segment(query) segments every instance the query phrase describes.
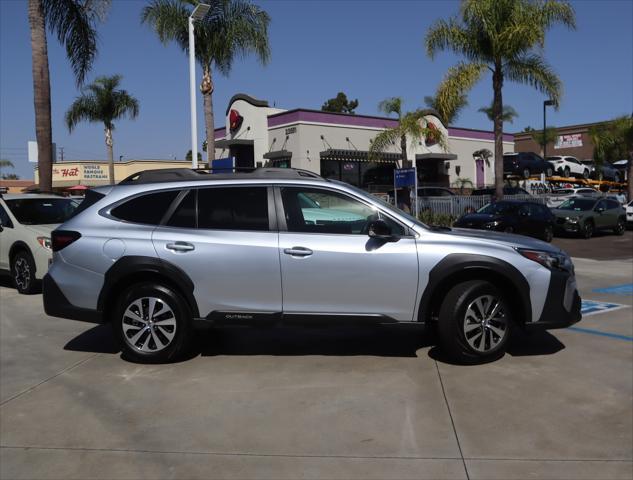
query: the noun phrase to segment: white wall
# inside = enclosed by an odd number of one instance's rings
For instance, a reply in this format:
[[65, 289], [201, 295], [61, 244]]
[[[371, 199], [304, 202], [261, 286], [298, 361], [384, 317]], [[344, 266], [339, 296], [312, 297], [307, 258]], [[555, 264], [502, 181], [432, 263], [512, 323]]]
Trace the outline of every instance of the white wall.
[[[494, 140], [467, 139], [460, 137], [449, 137], [449, 149], [450, 153], [456, 154], [458, 158], [450, 161], [449, 174], [449, 179], [452, 184], [458, 177], [470, 179], [476, 185], [476, 168], [474, 159], [472, 154], [476, 151], [484, 148], [489, 150], [494, 153]], [[484, 165], [484, 176], [486, 185], [490, 185], [494, 184], [494, 157], [490, 159], [490, 165]], [[514, 142], [503, 141], [503, 152], [514, 152]], [[456, 175], [456, 166], [460, 166], [460, 174]]]

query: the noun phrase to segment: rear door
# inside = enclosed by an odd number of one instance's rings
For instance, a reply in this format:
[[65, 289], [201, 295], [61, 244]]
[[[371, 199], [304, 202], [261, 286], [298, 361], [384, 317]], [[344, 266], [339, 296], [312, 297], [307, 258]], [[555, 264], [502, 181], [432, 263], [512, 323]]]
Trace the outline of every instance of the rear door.
[[[357, 317], [387, 318], [403, 321], [412, 321], [418, 285], [418, 262], [415, 237], [407, 236], [408, 229], [381, 213], [374, 207], [360, 198], [333, 189], [308, 186], [279, 186], [275, 193], [278, 210], [284, 213], [280, 215], [279, 250], [282, 274], [284, 314], [313, 315], [336, 314]], [[383, 218], [400, 237], [397, 241], [372, 240], [366, 232], [370, 220]], [[312, 201], [308, 204], [304, 201], [306, 197]]]
[[611, 225], [610, 217], [607, 206], [607, 199], [600, 199], [594, 207], [594, 212], [595, 226], [598, 228], [605, 228]]
[[194, 284], [194, 293], [202, 317], [212, 314], [214, 318], [230, 321], [264, 319], [276, 316], [281, 312], [281, 278], [275, 215], [271, 189], [266, 186], [230, 186], [222, 185], [189, 190], [183, 193], [172, 215], [153, 232], [153, 241], [158, 257], [183, 269]]
[[1, 227], [0, 236], [0, 269], [5, 270], [9, 270], [9, 251], [11, 246], [16, 239], [15, 230], [13, 223], [8, 214], [4, 206], [0, 203], [0, 223]]

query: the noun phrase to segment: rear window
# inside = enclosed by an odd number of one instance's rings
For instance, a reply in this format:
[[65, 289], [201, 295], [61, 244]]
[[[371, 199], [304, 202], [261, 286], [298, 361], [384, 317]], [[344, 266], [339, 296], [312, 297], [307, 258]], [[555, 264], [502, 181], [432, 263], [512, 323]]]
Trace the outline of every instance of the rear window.
[[77, 201], [66, 198], [26, 198], [24, 199], [16, 199], [6, 200], [6, 204], [20, 224], [29, 225], [59, 224], [64, 222], [73, 216], [74, 212], [78, 205]]
[[574, 190], [570, 189], [557, 189], [553, 191], [554, 194], [561, 195], [573, 194], [574, 192]]
[[139, 196], [127, 201], [111, 210], [111, 215], [118, 219], [134, 223], [153, 225], [158, 225], [169, 207], [178, 194], [176, 189], [171, 191], [166, 191], [151, 193]]

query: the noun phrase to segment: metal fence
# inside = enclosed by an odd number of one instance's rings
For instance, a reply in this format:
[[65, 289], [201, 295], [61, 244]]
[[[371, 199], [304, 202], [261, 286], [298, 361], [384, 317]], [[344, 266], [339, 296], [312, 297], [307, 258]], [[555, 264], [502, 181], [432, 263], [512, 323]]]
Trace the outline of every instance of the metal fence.
[[[492, 197], [488, 195], [475, 195], [471, 196], [456, 196], [426, 197], [418, 198], [418, 211], [421, 213], [425, 211], [430, 211], [436, 214], [450, 215], [458, 217], [466, 213], [475, 211], [491, 202]], [[531, 201], [547, 205], [547, 195], [505, 195], [503, 199], [512, 200]]]

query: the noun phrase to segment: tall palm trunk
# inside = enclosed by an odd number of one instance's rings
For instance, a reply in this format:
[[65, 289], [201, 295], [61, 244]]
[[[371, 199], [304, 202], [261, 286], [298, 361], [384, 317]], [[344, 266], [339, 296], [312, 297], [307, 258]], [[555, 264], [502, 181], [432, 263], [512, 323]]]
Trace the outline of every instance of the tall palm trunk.
[[215, 159], [214, 121], [213, 106], [212, 96], [214, 87], [213, 84], [211, 68], [210, 66], [204, 66], [203, 78], [200, 89], [203, 95], [204, 108], [205, 124], [207, 148], [207, 153], [208, 161], [210, 162]]
[[401, 137], [401, 141], [402, 163], [402, 168], [407, 168], [411, 165], [409, 165], [407, 150], [407, 146], [406, 135], [402, 135]]
[[493, 89], [494, 95], [493, 99], [494, 133], [495, 150], [494, 155], [495, 196], [497, 200], [503, 199], [503, 128], [502, 109], [503, 111], [502, 95], [503, 77], [500, 64], [498, 64], [493, 73]]
[[41, 0], [29, 0], [28, 11], [31, 37], [32, 59], [36, 137], [38, 148], [38, 163], [39, 189], [44, 192], [52, 192], [52, 132], [51, 117], [50, 84], [45, 19]]
[[114, 167], [113, 154], [113, 147], [112, 128], [107, 126], [104, 128], [105, 134], [105, 141], [107, 148], [108, 161], [109, 177], [108, 176], [110, 185], [114, 185], [115, 183]]

